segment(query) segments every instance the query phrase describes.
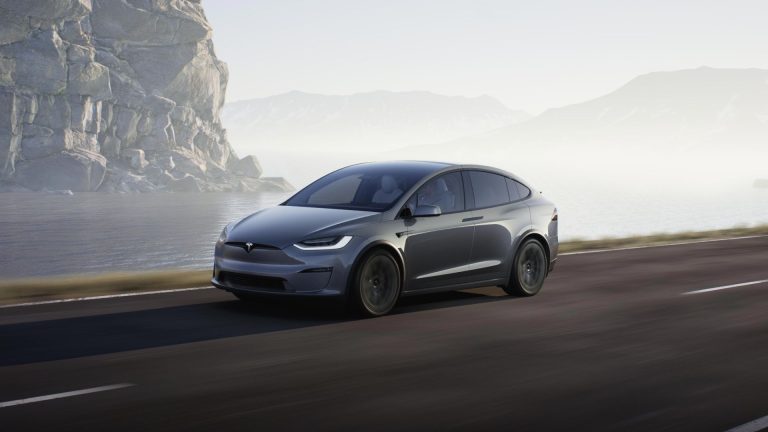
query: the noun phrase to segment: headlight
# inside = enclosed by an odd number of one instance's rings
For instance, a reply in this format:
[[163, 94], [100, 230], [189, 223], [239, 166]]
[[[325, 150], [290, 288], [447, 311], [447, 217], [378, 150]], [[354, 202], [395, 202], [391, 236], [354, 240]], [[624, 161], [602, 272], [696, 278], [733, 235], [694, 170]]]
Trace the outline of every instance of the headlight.
[[222, 231], [217, 241], [217, 244], [222, 244], [226, 242], [230, 225], [227, 225]]
[[345, 246], [352, 240], [352, 236], [337, 236], [333, 237], [329, 237], [304, 240], [293, 245], [302, 250], [330, 250], [343, 248]]

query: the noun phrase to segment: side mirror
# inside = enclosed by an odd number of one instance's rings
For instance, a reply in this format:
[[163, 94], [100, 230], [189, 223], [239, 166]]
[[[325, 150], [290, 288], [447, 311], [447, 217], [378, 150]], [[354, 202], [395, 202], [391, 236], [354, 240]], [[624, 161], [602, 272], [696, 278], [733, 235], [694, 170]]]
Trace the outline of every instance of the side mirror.
[[441, 207], [434, 205], [421, 205], [416, 208], [413, 214], [414, 217], [433, 217], [441, 215]]

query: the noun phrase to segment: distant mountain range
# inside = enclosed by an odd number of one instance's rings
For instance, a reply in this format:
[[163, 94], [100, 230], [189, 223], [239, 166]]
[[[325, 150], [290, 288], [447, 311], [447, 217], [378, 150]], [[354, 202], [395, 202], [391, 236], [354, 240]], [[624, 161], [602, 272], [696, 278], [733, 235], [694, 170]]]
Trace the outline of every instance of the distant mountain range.
[[235, 149], [244, 153], [255, 153], [273, 170], [270, 174], [287, 176], [299, 185], [332, 168], [359, 161], [389, 159], [423, 159], [490, 164], [536, 176], [546, 172], [554, 175], [564, 170], [599, 173], [613, 170], [613, 176], [626, 175], [626, 169], [650, 169], [686, 179], [694, 172], [724, 175], [723, 167], [743, 173], [754, 173], [761, 178], [768, 155], [768, 69], [719, 69], [703, 67], [696, 69], [650, 73], [637, 77], [615, 91], [586, 102], [550, 109], [535, 117], [510, 109], [491, 97], [449, 97], [426, 92], [390, 92], [382, 91], [344, 96], [327, 96], [297, 92], [226, 104], [221, 117]]
[[469, 97], [440, 95], [424, 91], [404, 92], [379, 91], [347, 95], [323, 95], [294, 91], [274, 96], [228, 103], [223, 109], [222, 118], [230, 140], [240, 152], [249, 153], [255, 150], [283, 149], [315, 151], [351, 151], [377, 152], [417, 145], [434, 144], [476, 134], [528, 120], [530, 115], [522, 111], [510, 109], [497, 100], [489, 96]]
[[768, 70], [752, 69], [719, 69], [703, 67], [695, 69], [667, 72], [657, 72], [639, 76], [620, 88], [604, 96], [582, 103], [551, 109], [527, 121], [475, 136], [421, 149], [426, 151], [460, 149], [518, 148], [522, 146], [536, 150], [568, 149], [591, 150], [701, 151], [726, 149], [756, 151], [768, 149]]

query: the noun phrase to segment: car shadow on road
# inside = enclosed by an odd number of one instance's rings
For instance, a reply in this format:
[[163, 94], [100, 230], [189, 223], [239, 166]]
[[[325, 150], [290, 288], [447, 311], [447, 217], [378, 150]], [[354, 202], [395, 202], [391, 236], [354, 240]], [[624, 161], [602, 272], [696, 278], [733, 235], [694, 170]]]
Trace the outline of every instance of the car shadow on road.
[[[0, 366], [6, 366], [74, 358], [256, 334], [329, 324], [359, 319], [347, 313], [341, 304], [324, 300], [264, 299], [252, 302], [243, 302], [235, 300], [88, 316], [4, 325], [0, 327]], [[392, 314], [402, 314], [495, 301], [505, 298], [474, 291], [461, 291], [430, 294], [403, 298]]]

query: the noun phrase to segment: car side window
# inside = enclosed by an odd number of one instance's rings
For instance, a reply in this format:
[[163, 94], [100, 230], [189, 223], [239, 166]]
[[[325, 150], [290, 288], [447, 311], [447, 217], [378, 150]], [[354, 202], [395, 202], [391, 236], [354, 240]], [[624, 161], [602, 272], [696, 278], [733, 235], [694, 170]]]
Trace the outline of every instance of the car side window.
[[512, 179], [506, 178], [507, 185], [510, 198], [510, 201], [514, 202], [522, 199], [523, 198], [520, 194], [520, 191], [518, 187], [518, 183]]
[[469, 171], [476, 208], [483, 208], [501, 205], [510, 202], [510, 196], [507, 185], [506, 178], [500, 175], [479, 171]]
[[451, 213], [463, 211], [465, 207], [464, 198], [464, 192], [462, 179], [460, 171], [442, 175], [424, 184], [407, 202], [406, 206], [413, 214], [418, 206], [431, 205], [440, 207], [442, 213]]
[[520, 199], [524, 199], [529, 197], [531, 193], [530, 189], [524, 185], [516, 181], [513, 181], [516, 185], [519, 192], [520, 198]]
[[506, 179], [511, 202], [522, 200], [529, 197], [531, 193], [530, 189], [524, 185], [517, 181], [507, 178]]

